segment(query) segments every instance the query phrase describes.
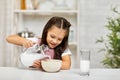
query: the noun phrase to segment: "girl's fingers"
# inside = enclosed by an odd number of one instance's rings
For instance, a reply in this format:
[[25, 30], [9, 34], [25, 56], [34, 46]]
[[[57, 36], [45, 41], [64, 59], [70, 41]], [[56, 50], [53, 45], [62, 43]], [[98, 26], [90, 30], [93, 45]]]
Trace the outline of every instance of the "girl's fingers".
[[32, 47], [35, 43], [34, 42], [30, 40], [27, 40], [23, 42], [23, 47], [27, 48]]
[[41, 61], [40, 60], [36, 60], [34, 61], [32, 66], [38, 68], [40, 68], [41, 64]]
[[28, 48], [33, 46], [33, 42], [29, 40], [27, 40], [26, 44]]

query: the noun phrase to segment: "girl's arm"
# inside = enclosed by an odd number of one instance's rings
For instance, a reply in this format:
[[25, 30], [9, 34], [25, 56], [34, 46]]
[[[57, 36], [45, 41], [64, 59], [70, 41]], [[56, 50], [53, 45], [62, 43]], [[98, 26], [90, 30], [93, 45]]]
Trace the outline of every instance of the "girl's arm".
[[[62, 56], [62, 65], [61, 69], [64, 70], [69, 70], [71, 66], [71, 61], [69, 53], [68, 55]], [[41, 69], [42, 68], [41, 63], [41, 61], [39, 60], [35, 60], [32, 66], [35, 68]]]
[[71, 59], [69, 53], [68, 55], [62, 56], [62, 65], [61, 69], [66, 70], [70, 69], [71, 65]]
[[7, 37], [6, 40], [10, 43], [17, 45], [22, 46], [26, 48], [28, 48], [34, 45], [34, 42], [25, 38], [21, 37], [17, 35], [11, 35]]

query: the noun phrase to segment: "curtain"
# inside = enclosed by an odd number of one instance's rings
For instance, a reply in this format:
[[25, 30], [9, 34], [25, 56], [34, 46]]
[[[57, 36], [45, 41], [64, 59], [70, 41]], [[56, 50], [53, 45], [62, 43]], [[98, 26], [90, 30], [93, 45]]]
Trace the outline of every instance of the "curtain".
[[[2, 54], [6, 52], [5, 51], [3, 48], [5, 47], [4, 43], [5, 43], [4, 39], [5, 35], [4, 31], [5, 33], [5, 27], [4, 29], [5, 25], [5, 7], [6, 9], [5, 4], [5, 0], [1, 0], [0, 3], [0, 37], [1, 35], [0, 39], [1, 43], [0, 41], [0, 65], [2, 66], [6, 65], [3, 63], [5, 63], [3, 59], [5, 58], [5, 55]], [[3, 33], [4, 33], [4, 34], [3, 35]]]
[[0, 45], [0, 66], [19, 66], [19, 61], [18, 63], [19, 59], [19, 49], [18, 51], [19, 47], [15, 45], [13, 45], [11, 44], [6, 41], [6, 38], [8, 35], [15, 34], [16, 30], [16, 26], [13, 25], [14, 21], [13, 12], [13, 0], [0, 0], [0, 42], [1, 40]]

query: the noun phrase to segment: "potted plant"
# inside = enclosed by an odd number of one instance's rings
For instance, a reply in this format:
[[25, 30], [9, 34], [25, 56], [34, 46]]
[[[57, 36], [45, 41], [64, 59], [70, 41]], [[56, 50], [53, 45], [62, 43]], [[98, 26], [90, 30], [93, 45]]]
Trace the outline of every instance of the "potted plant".
[[99, 39], [95, 42], [99, 43], [103, 43], [104, 45], [105, 46], [101, 49], [100, 50], [100, 51], [104, 51], [105, 52], [105, 56], [103, 60], [102, 59], [102, 63], [107, 67], [114, 68], [120, 68], [120, 13], [115, 9], [117, 8], [112, 8], [112, 11], [119, 16], [112, 18], [114, 17], [109, 17], [108, 19], [108, 23], [105, 27], [107, 28], [109, 32], [106, 36], [106, 38], [101, 37], [101, 39]]

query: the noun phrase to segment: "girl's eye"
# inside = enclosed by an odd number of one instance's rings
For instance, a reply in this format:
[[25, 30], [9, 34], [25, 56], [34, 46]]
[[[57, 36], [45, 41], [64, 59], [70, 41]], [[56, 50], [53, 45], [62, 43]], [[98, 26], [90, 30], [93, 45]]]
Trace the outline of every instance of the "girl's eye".
[[59, 38], [58, 41], [62, 41], [64, 39]]
[[51, 35], [51, 38], [55, 38], [55, 36]]
[[62, 39], [57, 39], [60, 41], [62, 41]]

